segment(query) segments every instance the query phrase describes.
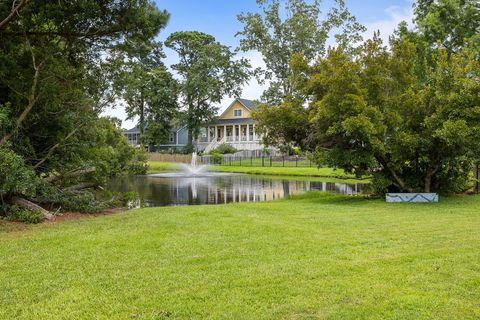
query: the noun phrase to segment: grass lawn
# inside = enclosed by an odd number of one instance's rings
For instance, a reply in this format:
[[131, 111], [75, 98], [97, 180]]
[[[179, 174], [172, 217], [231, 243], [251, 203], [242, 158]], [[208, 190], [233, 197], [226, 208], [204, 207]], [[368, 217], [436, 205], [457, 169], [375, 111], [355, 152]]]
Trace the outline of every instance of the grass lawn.
[[326, 177], [328, 178], [347, 179], [354, 179], [356, 176], [347, 174], [341, 169], [324, 168], [308, 167], [261, 167], [239, 166], [220, 166], [216, 165], [209, 168], [212, 171], [231, 172], [253, 174], [271, 175], [292, 176]]
[[179, 164], [172, 162], [151, 161], [150, 161], [148, 161], [148, 167], [149, 165], [148, 173], [153, 173], [164, 172], [175, 171], [179, 169]]
[[152, 208], [135, 210], [109, 216], [66, 221], [29, 227], [24, 231], [0, 231], [0, 319], [317, 319], [480, 319], [480, 196], [464, 196], [441, 198], [440, 204], [387, 204], [382, 201], [328, 194], [312, 193], [295, 198], [271, 202], [202, 206]]

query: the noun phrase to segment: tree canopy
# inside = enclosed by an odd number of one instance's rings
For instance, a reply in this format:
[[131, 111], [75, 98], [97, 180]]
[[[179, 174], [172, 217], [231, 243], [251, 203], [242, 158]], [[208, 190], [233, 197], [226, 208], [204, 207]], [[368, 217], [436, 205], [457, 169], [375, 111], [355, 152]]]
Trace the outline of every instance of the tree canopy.
[[183, 118], [188, 128], [188, 142], [193, 144], [193, 140], [197, 137], [202, 124], [212, 120], [216, 114], [217, 109], [214, 105], [219, 103], [224, 96], [239, 96], [243, 85], [250, 79], [249, 64], [246, 59], [236, 59], [235, 54], [229, 47], [221, 44], [212, 36], [201, 32], [193, 31], [184, 31], [171, 34], [165, 42], [166, 46], [176, 52], [179, 57], [179, 63], [173, 65], [172, 68], [180, 78], [179, 83], [179, 90], [181, 102], [185, 107]]
[[[111, 89], [112, 75], [106, 58], [112, 50], [122, 50], [122, 46], [130, 42], [143, 43], [149, 42], [165, 25], [169, 16], [167, 12], [159, 10], [152, 2], [146, 0], [104, 1], [85, 0], [81, 1], [62, 0], [57, 1], [22, 0], [0, 2], [0, 153], [7, 155], [0, 171], [0, 193], [2, 201], [2, 209], [14, 202], [33, 207], [33, 202], [58, 203], [60, 195], [75, 198], [77, 194], [69, 192], [101, 184], [110, 174], [121, 173], [134, 167], [126, 164], [137, 159], [137, 152], [126, 145], [116, 121], [101, 119], [98, 115], [115, 99]], [[8, 182], [10, 176], [19, 173], [27, 181], [16, 186]], [[21, 186], [29, 185], [28, 190]]]
[[161, 42], [151, 41], [147, 43], [130, 43], [119, 50], [114, 50], [111, 67], [114, 75], [114, 89], [125, 103], [125, 109], [129, 120], [139, 116], [139, 125], [143, 143], [154, 145], [167, 139], [174, 118], [177, 114], [178, 108], [178, 83], [161, 60], [165, 57], [161, 47]]
[[[275, 145], [291, 143], [313, 153], [318, 164], [338, 167], [359, 175], [371, 175], [378, 193], [393, 190], [399, 191], [452, 192], [466, 190], [473, 163], [478, 159], [480, 152], [480, 63], [475, 41], [467, 39], [454, 49], [434, 43], [427, 46], [422, 34], [398, 31], [396, 36], [391, 36], [389, 48], [383, 44], [378, 34], [364, 43], [359, 51], [353, 54], [341, 46], [331, 49], [313, 64], [301, 55], [294, 56], [291, 63], [296, 87], [307, 99], [288, 99], [282, 104], [270, 108], [264, 107], [255, 114], [260, 128], [266, 135], [265, 142]], [[308, 100], [308, 108], [303, 107]]]
[[257, 80], [261, 83], [268, 81], [269, 87], [263, 94], [262, 99], [265, 103], [276, 104], [282, 102], [287, 97], [294, 94], [294, 87], [292, 81], [292, 69], [289, 62], [295, 54], [301, 54], [312, 63], [320, 55], [325, 53], [327, 40], [332, 32], [338, 32], [335, 36], [337, 41], [346, 47], [353, 48], [357, 42], [361, 40], [360, 32], [365, 30], [349, 12], [342, 0], [336, 0], [325, 16], [322, 17], [322, 4], [321, 0], [315, 0], [310, 3], [304, 0], [287, 0], [284, 6], [280, 0], [257, 0], [257, 4], [262, 9], [263, 13], [242, 13], [238, 15], [238, 20], [243, 23], [243, 30], [237, 33], [240, 38], [240, 49], [244, 51], [254, 50], [260, 52], [266, 67], [256, 69]]

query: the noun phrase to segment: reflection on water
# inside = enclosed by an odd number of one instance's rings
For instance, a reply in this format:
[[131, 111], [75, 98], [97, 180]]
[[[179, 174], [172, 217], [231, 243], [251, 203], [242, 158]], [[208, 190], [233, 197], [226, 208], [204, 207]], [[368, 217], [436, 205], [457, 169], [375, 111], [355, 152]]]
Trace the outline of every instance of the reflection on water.
[[110, 182], [110, 188], [114, 191], [119, 191], [123, 192], [134, 191], [139, 194], [140, 200], [137, 206], [158, 206], [204, 204], [218, 204], [236, 202], [267, 201], [276, 199], [310, 190], [328, 191], [350, 195], [360, 193], [365, 184], [324, 182], [318, 181], [306, 181], [292, 180], [245, 175], [234, 175], [230, 176], [204, 177], [180, 177], [170, 178], [146, 176], [140, 176], [117, 178]]

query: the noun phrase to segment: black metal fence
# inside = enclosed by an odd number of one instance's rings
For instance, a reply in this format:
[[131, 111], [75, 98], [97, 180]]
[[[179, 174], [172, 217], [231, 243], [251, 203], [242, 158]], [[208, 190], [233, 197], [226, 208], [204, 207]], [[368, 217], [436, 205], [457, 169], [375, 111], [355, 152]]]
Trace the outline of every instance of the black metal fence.
[[225, 166], [240, 166], [263, 167], [315, 167], [315, 164], [305, 156], [275, 156], [263, 155], [258, 157], [254, 156], [249, 156], [229, 155], [228, 154], [215, 156], [210, 155], [202, 156], [202, 163], [205, 164]]

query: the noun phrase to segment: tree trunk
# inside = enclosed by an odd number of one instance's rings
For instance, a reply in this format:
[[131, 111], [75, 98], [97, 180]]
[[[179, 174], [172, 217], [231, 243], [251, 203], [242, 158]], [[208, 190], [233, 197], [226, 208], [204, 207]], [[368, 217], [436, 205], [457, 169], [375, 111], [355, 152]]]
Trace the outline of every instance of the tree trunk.
[[432, 179], [431, 175], [426, 175], [424, 179], [424, 192], [426, 193], [430, 193], [431, 191], [431, 177]]
[[11, 200], [12, 203], [32, 211], [37, 211], [42, 213], [45, 219], [50, 220], [52, 220], [56, 217], [48, 211], [34, 203], [23, 198], [17, 197], [13, 197]]
[[400, 188], [408, 192], [412, 192], [413, 190], [405, 185], [404, 181], [398, 175], [394, 169], [390, 167], [387, 161], [383, 155], [376, 155], [375, 157], [383, 167], [384, 169], [388, 171]]
[[143, 135], [145, 130], [145, 120], [144, 103], [143, 88], [141, 88], [140, 97], [140, 131], [141, 135]]
[[192, 145], [193, 145], [193, 133], [192, 129], [189, 128], [188, 130], [187, 139], [188, 143]]
[[424, 178], [424, 192], [426, 193], [430, 193], [432, 188], [431, 189], [432, 183], [432, 178], [438, 170], [439, 166], [437, 166], [432, 169], [427, 170], [427, 172]]

